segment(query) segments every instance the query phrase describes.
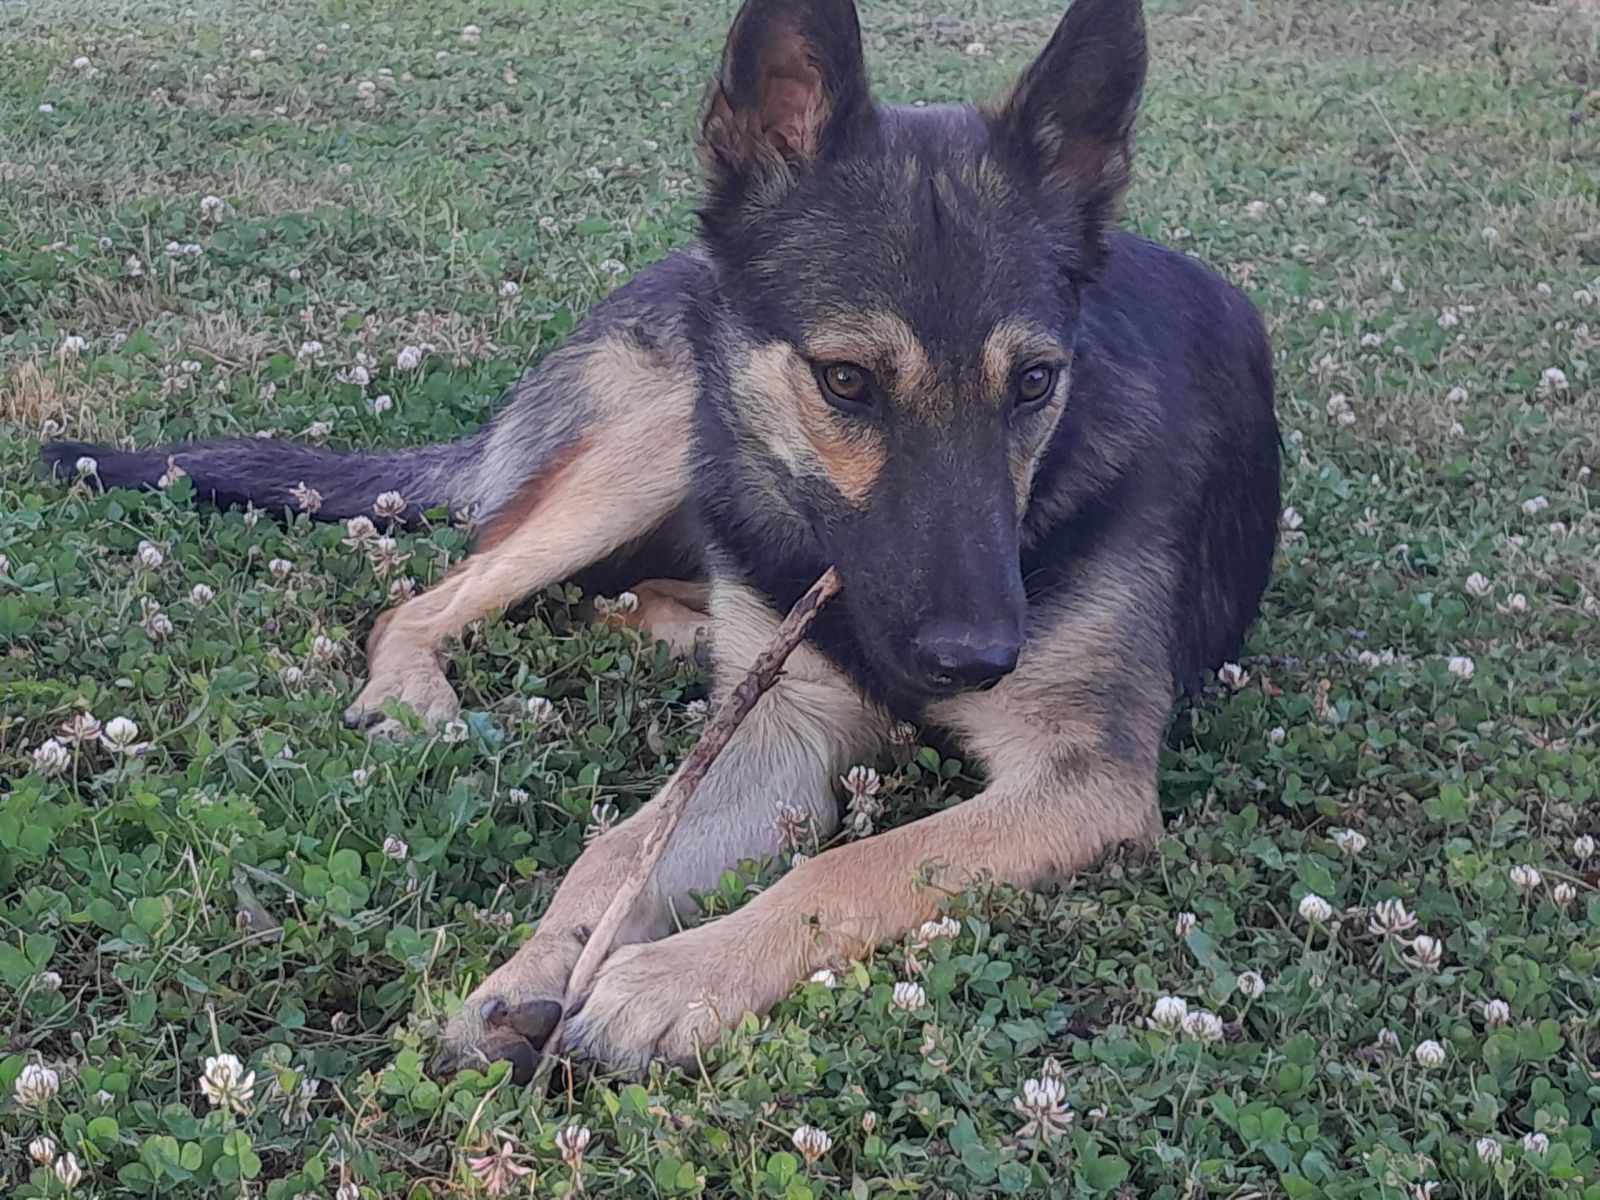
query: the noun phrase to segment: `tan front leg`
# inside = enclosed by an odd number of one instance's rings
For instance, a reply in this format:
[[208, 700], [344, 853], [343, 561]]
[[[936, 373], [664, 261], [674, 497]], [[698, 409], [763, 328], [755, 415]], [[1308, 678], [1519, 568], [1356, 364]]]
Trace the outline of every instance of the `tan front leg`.
[[802, 864], [738, 912], [661, 941], [619, 949], [604, 965], [587, 1000], [565, 1027], [566, 1049], [630, 1073], [640, 1073], [652, 1057], [684, 1063], [747, 1012], [763, 1013], [815, 970], [864, 955], [879, 943], [900, 938], [934, 915], [949, 897], [986, 878], [1028, 888], [1072, 875], [1121, 841], [1152, 843], [1160, 831], [1153, 768], [1102, 761], [1067, 759], [998, 781], [981, 796], [930, 818], [832, 850]]
[[[604, 342], [585, 350], [583, 383], [596, 412], [593, 422], [487, 519], [473, 553], [434, 587], [380, 618], [368, 640], [369, 680], [345, 715], [346, 723], [389, 735], [402, 730], [398, 723], [383, 718], [383, 704], [391, 698], [411, 705], [424, 720], [434, 725], [454, 717], [458, 702], [444, 675], [442, 651], [469, 623], [503, 610], [533, 592], [574, 575], [660, 525], [686, 500], [693, 383], [685, 369], [670, 371], [627, 344]], [[483, 469], [495, 466], [491, 446]]]
[[[836, 776], [881, 746], [890, 728], [886, 715], [866, 703], [836, 669], [804, 645], [789, 658], [778, 684], [760, 700], [699, 786], [617, 945], [665, 938], [689, 912], [692, 891], [713, 888], [724, 871], [744, 860], [773, 857], [785, 849], [785, 829], [795, 814], [808, 821], [817, 840], [829, 839], [840, 821], [833, 786]], [[633, 862], [645, 822], [655, 819], [649, 805], [590, 846], [574, 865], [531, 940], [473, 991], [447, 1029], [435, 1071], [510, 1058], [520, 1079], [533, 1070], [532, 1044], [542, 1040], [558, 1017], [566, 983], [584, 942]], [[779, 619], [764, 602], [745, 589], [715, 584], [711, 598], [719, 692], [727, 692], [770, 641]]]

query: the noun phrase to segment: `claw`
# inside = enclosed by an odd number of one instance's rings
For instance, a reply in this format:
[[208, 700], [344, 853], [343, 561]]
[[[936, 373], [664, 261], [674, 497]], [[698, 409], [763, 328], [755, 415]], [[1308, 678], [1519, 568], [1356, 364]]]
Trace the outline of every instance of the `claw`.
[[476, 1036], [465, 1037], [441, 1048], [428, 1065], [429, 1075], [441, 1079], [467, 1067], [485, 1068], [497, 1061], [509, 1061], [512, 1065], [511, 1080], [518, 1086], [526, 1084], [533, 1076], [540, 1059], [540, 1052], [562, 1015], [562, 1005], [553, 1000], [537, 999], [512, 1006], [500, 997], [491, 997], [478, 1007], [481, 1032]]

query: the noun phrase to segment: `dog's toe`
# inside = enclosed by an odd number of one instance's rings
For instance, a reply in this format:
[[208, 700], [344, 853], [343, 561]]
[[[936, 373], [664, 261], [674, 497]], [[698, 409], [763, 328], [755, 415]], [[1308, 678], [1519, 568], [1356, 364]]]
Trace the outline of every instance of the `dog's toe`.
[[520, 1085], [529, 1082], [538, 1065], [541, 1049], [560, 1019], [563, 1010], [557, 1001], [541, 997], [513, 1001], [496, 994], [470, 1000], [448, 1025], [440, 1046], [429, 1065], [429, 1072], [440, 1078], [468, 1068], [485, 1069], [499, 1060], [512, 1063], [512, 1081]]

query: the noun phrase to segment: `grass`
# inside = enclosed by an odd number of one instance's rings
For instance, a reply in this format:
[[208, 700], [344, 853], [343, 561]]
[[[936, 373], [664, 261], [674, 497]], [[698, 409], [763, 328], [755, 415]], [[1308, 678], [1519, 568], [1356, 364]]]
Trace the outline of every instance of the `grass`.
[[[0, 49], [0, 800], [0, 1195], [61, 1196], [65, 1184], [28, 1157], [41, 1134], [75, 1157], [78, 1196], [441, 1196], [485, 1191], [469, 1161], [507, 1142], [536, 1195], [707, 1196], [1600, 1197], [1600, 877], [1580, 838], [1600, 832], [1600, 405], [1595, 384], [1600, 314], [1600, 43], [1593, 11], [1561, 4], [1160, 3], [1152, 13], [1153, 67], [1130, 223], [1213, 262], [1252, 292], [1273, 328], [1286, 447], [1286, 540], [1239, 682], [1175, 719], [1162, 769], [1170, 835], [1150, 860], [1111, 862], [1054, 897], [986, 890], [956, 904], [962, 932], [919, 952], [895, 945], [734, 1033], [702, 1073], [658, 1073], [640, 1087], [586, 1079], [544, 1096], [511, 1087], [499, 1070], [438, 1085], [419, 1070], [451, 1006], [525, 938], [602, 803], [633, 811], [693, 742], [701, 678], [627, 636], [580, 624], [568, 591], [474, 631], [451, 664], [469, 715], [467, 739], [372, 745], [337, 720], [361, 670], [360, 637], [399, 579], [426, 586], [465, 550], [449, 527], [403, 540], [408, 559], [382, 578], [338, 529], [197, 509], [183, 481], [163, 495], [96, 494], [41, 482], [32, 463], [43, 433], [138, 442], [270, 429], [344, 445], [403, 444], [458, 435], [618, 277], [688, 239], [695, 191], [688, 132], [732, 9], [725, 2], [280, 0], [271, 6], [39, 0], [7, 7]], [[1058, 13], [1031, 0], [865, 5], [868, 51], [886, 97], [944, 99], [992, 93], [1043, 43]], [[924, 747], [882, 768], [904, 821], [970, 791], [965, 768]], [[135, 721], [142, 757], [82, 744], [54, 774], [34, 751], [76, 713]], [[1074, 1119], [1063, 1134], [1024, 1136], [1023, 1083], [1058, 1069]], [[232, 1053], [255, 1074], [247, 1113], [212, 1106], [198, 1085], [206, 1058]], [[1223, 1019], [1215, 1043], [1146, 1026], [1166, 994]], [[730, 875], [705, 910], [724, 912], [770, 876], [770, 864]], [[1381, 901], [1399, 901], [1418, 924], [1398, 937], [1368, 932]], [[929, 1007], [908, 1018], [889, 996], [915, 970]], [[810, 1162], [790, 1139], [802, 1124], [826, 1130], [832, 1145]], [[564, 1163], [555, 1137], [572, 1124], [592, 1131], [586, 1154]], [[60, 1082], [39, 1107], [17, 1102], [43, 1064]], [[1307, 894], [1328, 900], [1329, 921], [1302, 919]], [[396, 368], [401, 348], [426, 345], [419, 369]], [[530, 697], [553, 701], [551, 720], [526, 717]]]

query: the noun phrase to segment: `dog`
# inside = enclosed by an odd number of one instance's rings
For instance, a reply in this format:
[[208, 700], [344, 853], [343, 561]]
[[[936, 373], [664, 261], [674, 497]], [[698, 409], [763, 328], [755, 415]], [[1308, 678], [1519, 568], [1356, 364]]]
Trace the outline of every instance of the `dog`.
[[[457, 711], [440, 647], [469, 624], [561, 579], [627, 581], [640, 601], [627, 620], [682, 651], [708, 628], [716, 699], [740, 681], [793, 603], [832, 564], [844, 585], [703, 781], [638, 906], [584, 998], [562, 1014], [568, 974], [652, 820], [649, 809], [597, 838], [572, 868], [530, 941], [475, 989], [446, 1028], [435, 1071], [508, 1059], [525, 1080], [539, 1046], [564, 1014], [562, 1051], [632, 1074], [654, 1060], [685, 1064], [746, 1012], [763, 1013], [811, 973], [908, 933], [975, 880], [1034, 888], [1089, 867], [1112, 846], [1159, 837], [1158, 754], [1174, 704], [1237, 651], [1258, 610], [1276, 548], [1281, 454], [1264, 322], [1246, 297], [1201, 263], [1117, 228], [1148, 57], [1138, 0], [1078, 0], [1006, 96], [985, 106], [887, 107], [871, 95], [853, 0], [745, 0], [706, 98], [697, 145], [706, 181], [698, 241], [639, 274], [600, 303], [567, 341], [521, 379], [484, 429], [450, 446], [350, 455], [259, 439], [205, 443], [134, 453], [56, 442], [43, 453], [59, 469], [90, 453], [104, 485], [153, 487], [171, 459], [212, 502], [293, 510], [308, 486], [320, 494], [319, 520], [371, 515], [380, 492], [400, 492], [409, 519], [436, 505], [476, 515], [475, 550], [438, 585], [379, 617], [368, 639], [369, 679], [345, 719], [384, 732], [383, 704], [399, 700], [435, 724]], [[904, 718], [944, 732], [985, 769], [981, 793], [933, 816], [811, 856], [731, 915], [676, 932], [676, 915], [733, 864], [782, 854], [779, 805], [798, 806], [824, 841], [840, 826], [833, 780], [879, 751]]]

